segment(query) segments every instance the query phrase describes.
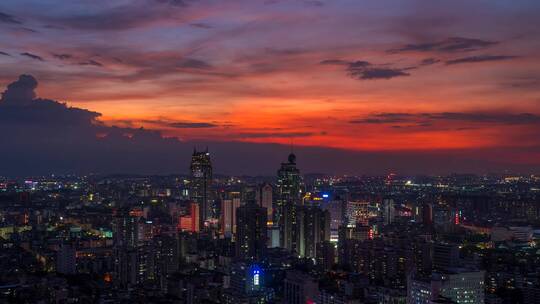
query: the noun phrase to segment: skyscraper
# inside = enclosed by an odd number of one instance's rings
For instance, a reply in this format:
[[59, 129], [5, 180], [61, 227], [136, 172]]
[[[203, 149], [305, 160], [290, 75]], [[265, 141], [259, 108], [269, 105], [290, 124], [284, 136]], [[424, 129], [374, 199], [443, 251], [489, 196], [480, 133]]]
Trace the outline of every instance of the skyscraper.
[[190, 198], [199, 205], [200, 216], [199, 219], [199, 225], [200, 229], [203, 229], [205, 221], [213, 216], [212, 211], [211, 187], [212, 183], [212, 166], [210, 158], [210, 154], [207, 149], [203, 152], [199, 152], [194, 148], [190, 168], [191, 175], [190, 192]]
[[236, 212], [237, 220], [236, 247], [236, 254], [239, 259], [244, 260], [254, 260], [256, 261], [262, 259], [265, 252], [266, 252], [267, 240], [267, 213], [266, 208], [261, 207], [253, 203], [249, 203], [238, 208]]
[[296, 250], [298, 239], [296, 232], [297, 231], [296, 227], [297, 223], [296, 216], [296, 208], [301, 202], [300, 173], [296, 166], [296, 157], [292, 152], [288, 157], [288, 162], [282, 163], [280, 169], [278, 170], [276, 208], [274, 214], [274, 223], [278, 224], [280, 232], [280, 246], [288, 250]]
[[273, 199], [273, 190], [272, 186], [268, 183], [263, 184], [258, 190], [257, 197], [258, 204], [262, 207], [267, 208], [268, 221], [272, 221], [273, 219], [273, 205], [272, 207]]
[[236, 233], [237, 221], [237, 215], [236, 217], [237, 208], [240, 207], [241, 202], [239, 196], [235, 195], [235, 193], [229, 193], [229, 198], [221, 200], [221, 233], [226, 236], [229, 237]]

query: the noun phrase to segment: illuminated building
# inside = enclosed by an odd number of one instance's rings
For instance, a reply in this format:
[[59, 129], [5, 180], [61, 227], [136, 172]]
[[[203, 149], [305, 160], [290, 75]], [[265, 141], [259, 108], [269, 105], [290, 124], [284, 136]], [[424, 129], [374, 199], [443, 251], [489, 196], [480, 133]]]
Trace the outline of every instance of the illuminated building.
[[257, 261], [263, 258], [267, 247], [267, 213], [266, 208], [261, 207], [253, 203], [249, 203], [238, 208], [236, 212], [237, 219], [236, 248], [236, 257], [241, 260], [253, 260]]
[[183, 231], [195, 232], [199, 232], [200, 230], [200, 223], [199, 216], [200, 218], [199, 209], [199, 205], [195, 203], [191, 203], [190, 206], [190, 213], [189, 215], [181, 216], [179, 219], [179, 228]]
[[253, 264], [251, 265], [243, 263], [235, 263], [232, 267], [230, 277], [230, 287], [223, 292], [224, 303], [231, 304], [257, 304], [270, 303], [273, 298], [274, 294], [273, 290], [266, 287], [265, 288], [264, 271], [259, 265]]
[[456, 268], [442, 273], [434, 273], [430, 278], [416, 278], [414, 273], [408, 278], [407, 297], [407, 304], [428, 304], [435, 303], [441, 296], [453, 301], [458, 304], [484, 304], [484, 271], [472, 271]]
[[199, 221], [199, 228], [203, 228], [206, 220], [213, 217], [212, 210], [212, 197], [211, 193], [212, 179], [212, 166], [210, 158], [210, 154], [207, 150], [203, 152], [199, 152], [194, 149], [190, 167], [191, 176], [190, 191], [190, 198], [199, 205], [199, 210], [200, 214]]
[[221, 202], [221, 233], [227, 237], [231, 237], [232, 235], [236, 233], [237, 225], [237, 214], [236, 216], [237, 208], [241, 205], [240, 197], [231, 196], [227, 199], [223, 199]]
[[390, 224], [394, 222], [395, 214], [395, 204], [393, 199], [384, 199], [382, 204], [382, 208], [383, 220], [386, 225]]
[[266, 183], [258, 189], [257, 197], [257, 201], [260, 206], [265, 208], [267, 209], [268, 221], [272, 221], [273, 219], [273, 189], [271, 185], [267, 183]]
[[297, 221], [296, 211], [301, 202], [301, 180], [300, 173], [296, 166], [296, 157], [292, 152], [288, 157], [288, 162], [282, 163], [277, 175], [278, 175], [276, 193], [277, 191], [276, 206], [274, 216], [274, 223], [278, 224], [280, 231], [280, 245], [281, 247], [291, 251], [298, 251]]
[[317, 248], [318, 244], [330, 240], [330, 213], [315, 206], [310, 207], [306, 206], [297, 207], [297, 222], [296, 229], [299, 230], [295, 233], [298, 237], [297, 250], [298, 255], [302, 257], [317, 258]]

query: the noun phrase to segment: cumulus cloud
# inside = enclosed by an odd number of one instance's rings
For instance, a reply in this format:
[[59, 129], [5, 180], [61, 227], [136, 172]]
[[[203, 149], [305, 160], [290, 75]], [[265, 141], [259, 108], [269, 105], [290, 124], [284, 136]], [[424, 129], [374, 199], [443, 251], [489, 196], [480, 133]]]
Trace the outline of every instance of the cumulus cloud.
[[[0, 100], [0, 127], [2, 131], [0, 138], [0, 171], [4, 175], [19, 176], [74, 173], [80, 174], [97, 173], [124, 173], [157, 174], [186, 173], [193, 147], [210, 147], [216, 172], [227, 174], [275, 174], [275, 169], [290, 151], [289, 145], [251, 143], [228, 141], [199, 141], [183, 142], [175, 138], [165, 138], [160, 132], [139, 128], [108, 126], [99, 120], [100, 113], [68, 106], [56, 101], [37, 98], [35, 91], [39, 83], [33, 76], [21, 75], [18, 80], [8, 85]], [[294, 148], [303, 173], [318, 172], [355, 174], [359, 172], [378, 174], [397, 170], [404, 173], [484, 172], [488, 170], [505, 170], [509, 168], [508, 164], [475, 159], [474, 155], [485, 155], [487, 151], [469, 151], [464, 156], [441, 151], [436, 153], [419, 151], [403, 152], [366, 152], [317, 147], [298, 147]], [[232, 134], [232, 139], [274, 137], [289, 138], [322, 135], [326, 133], [284, 132]], [[523, 121], [536, 122], [539, 118], [532, 113], [511, 118], [516, 123]], [[197, 122], [175, 122], [179, 128], [208, 126]], [[437, 113], [448, 119], [460, 120], [472, 118], [448, 113]], [[515, 165], [511, 168], [531, 171], [535, 167]], [[408, 115], [399, 114], [393, 120], [408, 119]], [[389, 120], [389, 114], [376, 117]], [[484, 118], [480, 120], [497, 120], [501, 118]], [[320, 162], [321, 159], [331, 159], [331, 162]]]

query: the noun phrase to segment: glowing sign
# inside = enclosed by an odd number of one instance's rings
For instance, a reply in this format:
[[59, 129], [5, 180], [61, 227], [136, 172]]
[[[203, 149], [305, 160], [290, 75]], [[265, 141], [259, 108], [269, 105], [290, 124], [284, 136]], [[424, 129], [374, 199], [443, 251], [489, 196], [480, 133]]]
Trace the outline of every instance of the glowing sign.
[[323, 194], [322, 197], [324, 198], [328, 198], [329, 196], [329, 194]]
[[258, 270], [254, 270], [253, 275], [253, 283], [255, 286], [259, 286], [260, 282], [260, 271]]

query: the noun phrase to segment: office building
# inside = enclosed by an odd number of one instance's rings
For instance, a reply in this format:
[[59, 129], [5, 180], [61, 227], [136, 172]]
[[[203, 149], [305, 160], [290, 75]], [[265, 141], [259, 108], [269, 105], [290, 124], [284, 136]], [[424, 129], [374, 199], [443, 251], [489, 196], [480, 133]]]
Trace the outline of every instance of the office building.
[[199, 228], [203, 230], [205, 221], [206, 221], [214, 216], [213, 211], [212, 188], [212, 166], [210, 158], [210, 154], [207, 149], [203, 152], [198, 152], [195, 148], [191, 160], [190, 170], [191, 178], [189, 190], [190, 192], [190, 199], [197, 203], [199, 206], [200, 217], [199, 218]]

